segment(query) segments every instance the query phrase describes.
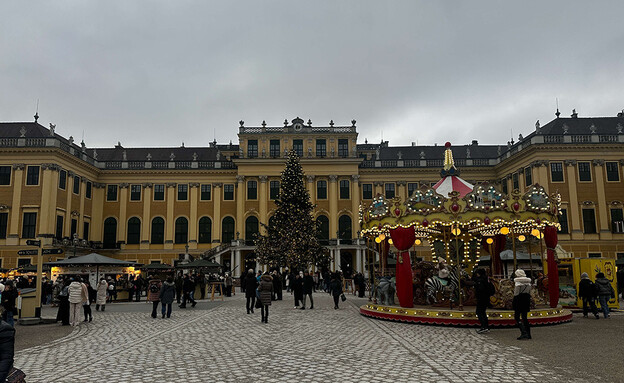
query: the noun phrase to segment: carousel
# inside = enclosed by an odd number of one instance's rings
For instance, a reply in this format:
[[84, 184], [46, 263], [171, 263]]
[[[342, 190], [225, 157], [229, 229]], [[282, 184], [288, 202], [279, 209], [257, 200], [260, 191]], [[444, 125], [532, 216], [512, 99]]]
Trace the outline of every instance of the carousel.
[[[512, 304], [514, 285], [503, 268], [501, 253], [506, 250], [511, 251], [514, 270], [521, 266], [533, 280], [532, 299], [529, 321], [534, 325], [562, 323], [572, 320], [572, 312], [558, 306], [559, 295], [557, 265], [554, 250], [557, 245], [558, 217], [560, 213], [560, 197], [558, 193], [549, 194], [538, 184], [531, 185], [523, 195], [517, 189], [507, 195], [500, 192], [490, 183], [473, 185], [460, 178], [460, 171], [455, 167], [450, 143], [446, 143], [444, 163], [440, 181], [430, 188], [425, 186], [415, 191], [405, 201], [398, 197], [386, 200], [383, 195], [377, 195], [369, 205], [360, 205], [360, 224], [369, 248], [372, 261], [368, 262], [370, 275], [375, 277], [371, 303], [361, 306], [360, 314], [374, 318], [427, 324], [477, 326], [479, 322], [473, 306], [476, 302], [470, 278], [481, 255], [489, 254], [490, 264], [487, 270], [496, 289], [487, 313], [491, 326], [515, 326]], [[396, 265], [394, 269], [387, 268], [389, 249], [396, 248]], [[415, 258], [413, 249], [429, 244], [428, 256]], [[540, 258], [520, 256], [527, 247], [529, 255], [534, 250], [539, 251]], [[375, 257], [379, 258], [382, 270], [375, 270]], [[541, 274], [544, 265], [549, 275]], [[394, 303], [395, 293], [399, 303]]]

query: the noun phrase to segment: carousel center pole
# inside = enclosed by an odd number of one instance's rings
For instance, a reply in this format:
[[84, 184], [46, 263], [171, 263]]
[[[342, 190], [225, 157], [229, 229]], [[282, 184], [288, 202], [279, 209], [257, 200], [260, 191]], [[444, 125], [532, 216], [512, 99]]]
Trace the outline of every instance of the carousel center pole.
[[455, 244], [456, 250], [457, 266], [457, 270], [458, 276], [457, 274], [458, 282], [458, 290], [459, 304], [458, 308], [461, 312], [463, 309], [462, 291], [461, 284], [461, 269], [462, 269], [461, 265], [459, 249], [458, 244], [458, 237], [460, 233], [460, 231], [459, 226], [457, 226], [455, 234]]
[[511, 225], [510, 228], [510, 232], [512, 240], [513, 253], [514, 271], [514, 272], [518, 269], [517, 264], [516, 245], [514, 227], [513, 229], [513, 225]]
[[529, 235], [527, 243], [529, 255], [530, 271], [530, 275], [531, 281], [533, 278], [533, 266], [531, 248], [531, 239]]

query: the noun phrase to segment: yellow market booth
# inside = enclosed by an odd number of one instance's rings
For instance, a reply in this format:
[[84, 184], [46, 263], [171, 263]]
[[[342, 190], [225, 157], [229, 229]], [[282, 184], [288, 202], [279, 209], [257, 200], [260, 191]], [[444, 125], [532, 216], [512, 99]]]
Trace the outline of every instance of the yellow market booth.
[[[592, 281], [595, 281], [596, 274], [600, 272], [604, 273], [605, 277], [610, 281], [614, 291], [617, 291], [617, 286], [616, 267], [614, 259], [598, 258], [563, 258], [558, 265], [559, 277], [560, 302], [563, 307], [577, 307], [582, 308], [582, 300], [577, 297], [577, 286], [581, 279], [581, 273], [587, 273]], [[616, 294], [615, 298], [609, 300], [609, 307], [614, 308], [619, 308], [618, 295]], [[545, 270], [548, 266], [544, 264]]]

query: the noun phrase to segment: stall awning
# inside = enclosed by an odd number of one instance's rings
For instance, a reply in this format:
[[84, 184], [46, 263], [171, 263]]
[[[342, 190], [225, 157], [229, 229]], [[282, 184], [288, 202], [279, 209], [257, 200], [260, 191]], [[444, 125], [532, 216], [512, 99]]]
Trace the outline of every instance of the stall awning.
[[120, 260], [112, 258], [95, 253], [73, 258], [69, 258], [52, 262], [45, 263], [46, 265], [53, 266], [63, 266], [80, 265], [119, 266], [132, 266], [136, 265], [136, 262]]

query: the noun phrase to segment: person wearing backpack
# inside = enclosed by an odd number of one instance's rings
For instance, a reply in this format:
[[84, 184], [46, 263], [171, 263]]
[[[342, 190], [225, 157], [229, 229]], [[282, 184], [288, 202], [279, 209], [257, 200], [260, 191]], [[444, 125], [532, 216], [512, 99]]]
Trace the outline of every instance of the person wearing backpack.
[[487, 308], [490, 304], [490, 298], [495, 292], [494, 286], [488, 279], [485, 269], [480, 268], [475, 271], [473, 278], [477, 302], [476, 309], [476, 314], [480, 322], [481, 326], [476, 332], [479, 334], [487, 333], [490, 331], [489, 324], [486, 312]]
[[604, 273], [600, 272], [596, 276], [595, 284], [597, 287], [597, 294], [603, 313], [605, 319], [610, 318], [608, 303], [609, 299], [615, 298], [615, 292], [612, 286], [610, 280], [606, 279]]
[[518, 269], [514, 274], [514, 295], [512, 304], [514, 311], [514, 318], [521, 332], [521, 336], [516, 339], [521, 340], [531, 339], [530, 325], [528, 319], [528, 312], [530, 311], [531, 299], [530, 294], [532, 286], [531, 285], [531, 279], [526, 276], [524, 270]]
[[595, 303], [596, 295], [596, 286], [590, 279], [588, 273], [585, 272], [581, 274], [581, 280], [578, 285], [578, 297], [582, 299], [583, 305], [583, 315], [586, 319], [588, 316], [588, 311], [590, 307], [592, 312], [596, 319], [599, 319], [598, 310]]
[[153, 305], [151, 316], [153, 318], [157, 318], [157, 309], [160, 301], [161, 281], [158, 279], [154, 279], [149, 282], [148, 293], [148, 299]]

